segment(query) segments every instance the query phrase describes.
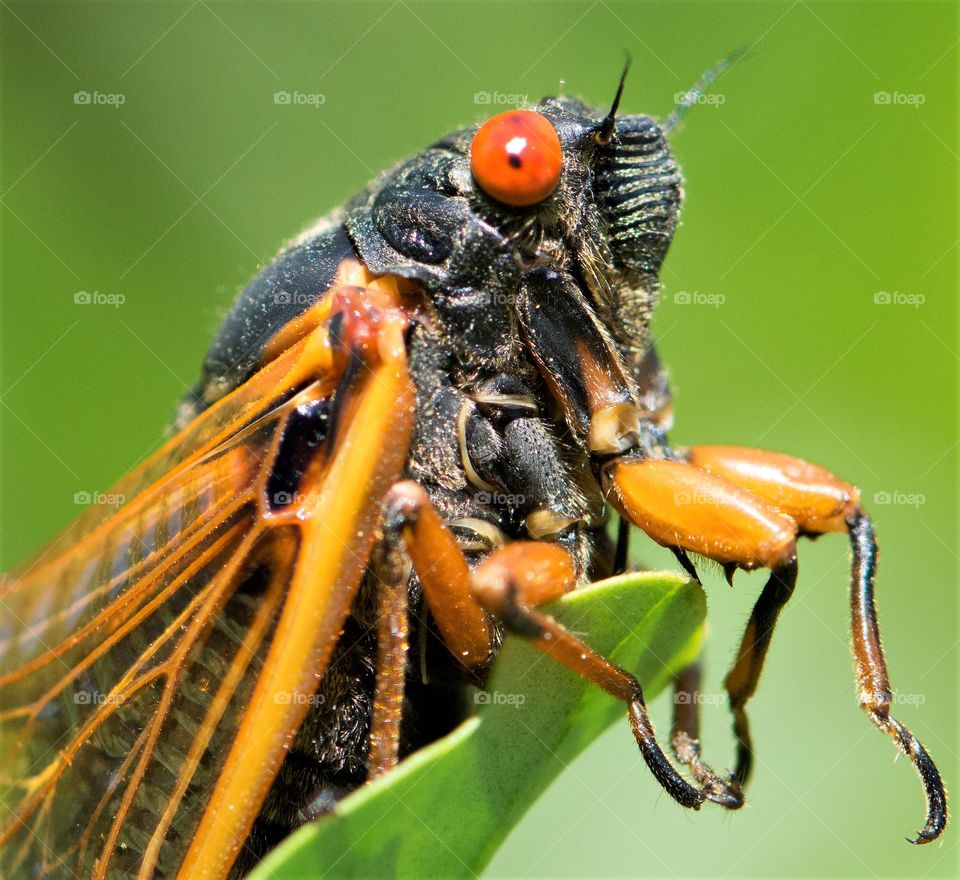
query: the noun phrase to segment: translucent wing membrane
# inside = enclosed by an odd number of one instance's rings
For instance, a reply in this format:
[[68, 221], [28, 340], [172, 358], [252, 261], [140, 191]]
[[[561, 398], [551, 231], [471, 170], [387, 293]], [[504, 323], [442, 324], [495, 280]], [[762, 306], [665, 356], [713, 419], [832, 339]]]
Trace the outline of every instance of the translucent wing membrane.
[[[314, 644], [299, 647], [315, 666], [292, 671], [289, 645], [274, 645], [274, 635], [292, 613], [284, 608], [294, 595], [315, 602], [298, 612], [335, 637], [365, 568], [372, 544], [351, 553], [324, 541], [323, 520], [333, 514], [330, 498], [345, 493], [344, 525], [362, 523], [373, 535], [381, 495], [402, 470], [412, 397], [402, 344], [349, 381], [336, 369], [325, 324], [298, 338], [247, 382], [204, 413], [110, 493], [128, 499], [124, 506], [92, 508], [58, 539], [0, 583], [0, 877], [168, 877], [195, 871], [211, 877], [225, 876], [282, 758], [283, 739], [294, 735], [300, 717], [270, 711], [284, 690], [296, 691], [304, 675], [316, 681], [326, 661]], [[337, 440], [306, 473], [312, 494], [327, 500], [273, 511], [264, 494], [291, 413], [305, 402], [332, 399], [345, 411]], [[251, 812], [219, 838], [216, 859], [201, 847], [188, 869], [180, 867], [193, 844], [202, 844], [204, 821], [228, 763]], [[260, 776], [238, 773], [237, 733], [259, 728], [270, 742], [247, 753], [264, 769]], [[304, 585], [304, 557], [325, 574], [325, 583]], [[339, 491], [327, 478], [343, 481], [347, 465], [362, 489]], [[382, 454], [388, 435], [399, 452]], [[269, 685], [272, 700], [259, 693]]]

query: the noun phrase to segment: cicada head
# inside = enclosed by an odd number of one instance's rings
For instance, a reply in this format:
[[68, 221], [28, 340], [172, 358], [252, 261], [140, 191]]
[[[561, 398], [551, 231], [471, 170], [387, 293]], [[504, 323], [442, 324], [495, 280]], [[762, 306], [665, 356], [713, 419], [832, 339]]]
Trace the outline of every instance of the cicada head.
[[577, 259], [592, 251], [602, 254], [608, 272], [630, 275], [656, 275], [676, 228], [683, 183], [662, 127], [650, 115], [615, 116], [615, 109], [607, 112], [568, 98], [546, 98], [531, 110], [511, 110], [492, 117], [477, 129], [470, 145], [472, 178], [481, 197], [477, 211], [494, 225], [509, 230], [526, 221], [525, 229], [537, 229], [536, 244], [553, 250], [551, 257], [563, 260], [556, 250], [557, 243]]

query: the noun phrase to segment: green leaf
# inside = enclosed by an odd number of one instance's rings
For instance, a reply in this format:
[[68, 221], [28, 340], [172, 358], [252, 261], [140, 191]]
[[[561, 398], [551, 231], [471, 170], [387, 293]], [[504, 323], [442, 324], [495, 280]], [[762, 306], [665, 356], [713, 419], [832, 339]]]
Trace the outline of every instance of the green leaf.
[[[251, 876], [251, 880], [323, 878], [468, 878], [480, 873], [513, 826], [567, 764], [613, 722], [619, 722], [629, 737], [624, 706], [517, 638], [507, 638], [485, 691], [477, 691], [478, 712], [446, 737], [412, 755], [388, 775], [342, 800], [333, 814], [298, 831], [271, 853]], [[673, 572], [641, 572], [613, 578], [568, 595], [545, 608], [592, 647], [637, 674], [649, 699], [699, 652], [706, 601], [700, 586]]]

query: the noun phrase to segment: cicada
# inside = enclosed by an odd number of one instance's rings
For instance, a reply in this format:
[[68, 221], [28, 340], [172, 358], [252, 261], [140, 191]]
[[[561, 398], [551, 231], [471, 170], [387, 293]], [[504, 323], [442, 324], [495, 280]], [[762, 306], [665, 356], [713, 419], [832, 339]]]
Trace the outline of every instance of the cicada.
[[[669, 127], [647, 115], [618, 115], [623, 77], [608, 113], [564, 96], [503, 113], [446, 137], [386, 173], [285, 248], [241, 293], [207, 353], [201, 380], [179, 409], [173, 439], [109, 493], [129, 500], [122, 507], [94, 506], [60, 537], [4, 579], [0, 594], [0, 746], [4, 811], [0, 828], [0, 862], [4, 877], [239, 877], [294, 827], [329, 811], [339, 799], [454, 727], [464, 717], [467, 688], [486, 678], [505, 633], [514, 633], [622, 702], [642, 757], [664, 790], [684, 807], [740, 808], [753, 752], [745, 706], [755, 691], [778, 614], [795, 588], [798, 537], [845, 532], [852, 548], [851, 599], [857, 698], [871, 720], [913, 762], [926, 795], [926, 819], [913, 843], [936, 840], [946, 825], [945, 787], [927, 750], [895, 717], [873, 601], [877, 542], [857, 490], [820, 467], [782, 454], [738, 447], [672, 447], [670, 392], [649, 331], [660, 269], [677, 224], [683, 181], [667, 140]], [[641, 683], [539, 609], [544, 602], [623, 569], [631, 526], [671, 549], [693, 578], [697, 555], [734, 570], [770, 569], [726, 683], [738, 748], [734, 771], [717, 773], [703, 757], [697, 728], [696, 665], [680, 672], [672, 741], [662, 746], [647, 713]], [[620, 517], [616, 540], [607, 533], [612, 516]]]

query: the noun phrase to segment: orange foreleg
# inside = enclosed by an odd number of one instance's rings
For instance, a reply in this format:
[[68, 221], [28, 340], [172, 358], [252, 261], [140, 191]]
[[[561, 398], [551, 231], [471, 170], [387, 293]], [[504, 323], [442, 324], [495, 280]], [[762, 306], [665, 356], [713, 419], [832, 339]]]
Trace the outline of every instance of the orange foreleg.
[[[946, 796], [938, 770], [922, 744], [890, 714], [891, 691], [879, 634], [873, 594], [877, 552], [873, 525], [860, 504], [859, 491], [818, 466], [786, 455], [740, 447], [702, 446], [686, 451], [684, 460], [629, 457], [612, 460], [603, 471], [605, 489], [620, 513], [659, 543], [676, 551], [683, 562], [687, 550], [722, 563], [730, 578], [734, 569], [770, 568], [771, 575], [752, 612], [738, 655], [725, 683], [730, 699], [738, 745], [736, 780], [742, 784], [749, 774], [753, 753], [744, 706], [755, 691], [778, 615], [793, 591], [796, 580], [796, 536], [847, 531], [853, 552], [851, 595], [854, 655], [859, 701], [875, 725], [893, 739], [899, 749], [910, 758], [922, 780], [927, 802], [926, 823], [913, 842], [922, 843], [938, 838], [946, 824]], [[697, 773], [700, 764], [694, 707], [677, 711], [673, 743], [679, 758]], [[695, 681], [694, 671], [678, 682], [678, 688]]]

